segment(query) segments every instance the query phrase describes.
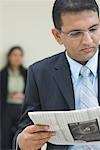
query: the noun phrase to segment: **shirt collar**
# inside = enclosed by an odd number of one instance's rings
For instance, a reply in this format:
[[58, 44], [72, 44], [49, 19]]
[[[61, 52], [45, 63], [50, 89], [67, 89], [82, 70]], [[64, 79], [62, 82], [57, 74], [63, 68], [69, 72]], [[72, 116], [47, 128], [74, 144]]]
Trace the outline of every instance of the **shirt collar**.
[[[68, 55], [66, 50], [66, 56], [68, 60], [70, 67], [72, 75], [75, 81], [79, 80], [78, 79], [81, 68], [83, 65], [74, 60], [70, 57]], [[93, 57], [86, 63], [86, 65], [92, 72], [95, 77], [97, 76], [97, 72], [98, 60], [98, 51], [100, 50], [97, 50], [97, 51]]]
[[98, 49], [94, 56], [86, 63], [86, 65], [92, 72], [95, 77], [97, 76], [97, 72], [98, 64], [98, 55], [99, 49]]

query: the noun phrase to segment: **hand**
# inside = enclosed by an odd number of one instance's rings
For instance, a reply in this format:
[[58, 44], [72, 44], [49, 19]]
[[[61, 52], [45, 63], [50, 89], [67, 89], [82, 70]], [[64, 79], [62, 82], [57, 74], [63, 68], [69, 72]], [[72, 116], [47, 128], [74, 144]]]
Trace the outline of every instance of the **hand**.
[[27, 149], [32, 150], [37, 150], [41, 148], [50, 138], [50, 137], [55, 135], [55, 132], [53, 131], [48, 131], [48, 128], [50, 128], [46, 125], [33, 125], [26, 127], [20, 134], [18, 142], [19, 146], [21, 150], [29, 150]]
[[20, 100], [24, 98], [24, 94], [20, 92], [16, 92], [18, 93], [14, 94], [14, 99]]
[[23, 100], [24, 98], [24, 94], [20, 92], [14, 92], [16, 93], [12, 93], [11, 98], [13, 101]]

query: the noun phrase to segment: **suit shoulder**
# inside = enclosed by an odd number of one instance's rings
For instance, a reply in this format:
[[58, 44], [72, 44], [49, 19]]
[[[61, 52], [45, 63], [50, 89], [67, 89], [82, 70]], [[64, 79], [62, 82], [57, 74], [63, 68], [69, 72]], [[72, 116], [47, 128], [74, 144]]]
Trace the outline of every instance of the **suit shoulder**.
[[38, 69], [46, 69], [47, 67], [47, 70], [49, 66], [49, 69], [53, 67], [54, 67], [54, 66], [61, 56], [64, 55], [64, 52], [62, 52], [57, 54], [56, 54], [52, 56], [46, 58], [32, 64], [32, 66], [31, 64], [29, 68], [31, 68], [32, 70], [32, 68], [37, 70]]
[[0, 72], [1, 75], [7, 74], [8, 70], [7, 71], [7, 67], [5, 67], [1, 69]]

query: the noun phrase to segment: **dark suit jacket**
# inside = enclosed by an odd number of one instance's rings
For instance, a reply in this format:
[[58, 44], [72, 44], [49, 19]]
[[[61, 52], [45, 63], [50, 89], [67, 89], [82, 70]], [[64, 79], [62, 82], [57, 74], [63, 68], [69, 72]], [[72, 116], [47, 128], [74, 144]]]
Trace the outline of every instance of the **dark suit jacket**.
[[[3, 112], [4, 114], [6, 104], [8, 91], [7, 86], [8, 88], [8, 75], [9, 77], [8, 72], [8, 67], [3, 68], [0, 72], [0, 98], [1, 112], [3, 116]], [[26, 85], [27, 74], [27, 70], [24, 68], [22, 68], [21, 71], [21, 73], [24, 79], [25, 85]], [[26, 89], [24, 89], [23, 94], [25, 90]]]
[[[26, 90], [25, 102], [23, 108], [23, 113], [22, 117], [20, 121], [18, 133], [22, 131], [26, 126], [31, 124], [32, 123], [29, 118], [27, 114], [28, 111], [37, 111], [42, 110], [46, 111], [61, 110], [59, 111], [65, 110], [63, 111], [74, 110], [75, 108], [75, 101], [73, 87], [72, 83], [71, 74], [70, 68], [66, 57], [65, 52], [61, 52], [63, 53], [58, 54], [34, 64], [29, 67], [28, 76], [28, 80]], [[50, 150], [62, 150], [67, 149], [67, 146], [53, 145], [49, 143], [48, 144], [47, 149]], [[99, 70], [100, 65], [100, 61], [98, 63], [98, 91], [98, 100], [100, 104], [100, 102], [100, 77], [100, 68]], [[99, 55], [99, 60], [100, 60], [100, 56]]]

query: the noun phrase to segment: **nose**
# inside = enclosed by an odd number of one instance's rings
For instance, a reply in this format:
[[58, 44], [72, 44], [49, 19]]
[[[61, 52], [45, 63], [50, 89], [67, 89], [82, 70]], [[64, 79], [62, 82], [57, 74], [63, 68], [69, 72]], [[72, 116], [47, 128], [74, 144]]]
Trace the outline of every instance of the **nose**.
[[92, 36], [91, 33], [90, 34], [87, 30], [86, 32], [84, 32], [82, 39], [82, 43], [85, 45], [91, 45], [93, 42]]

